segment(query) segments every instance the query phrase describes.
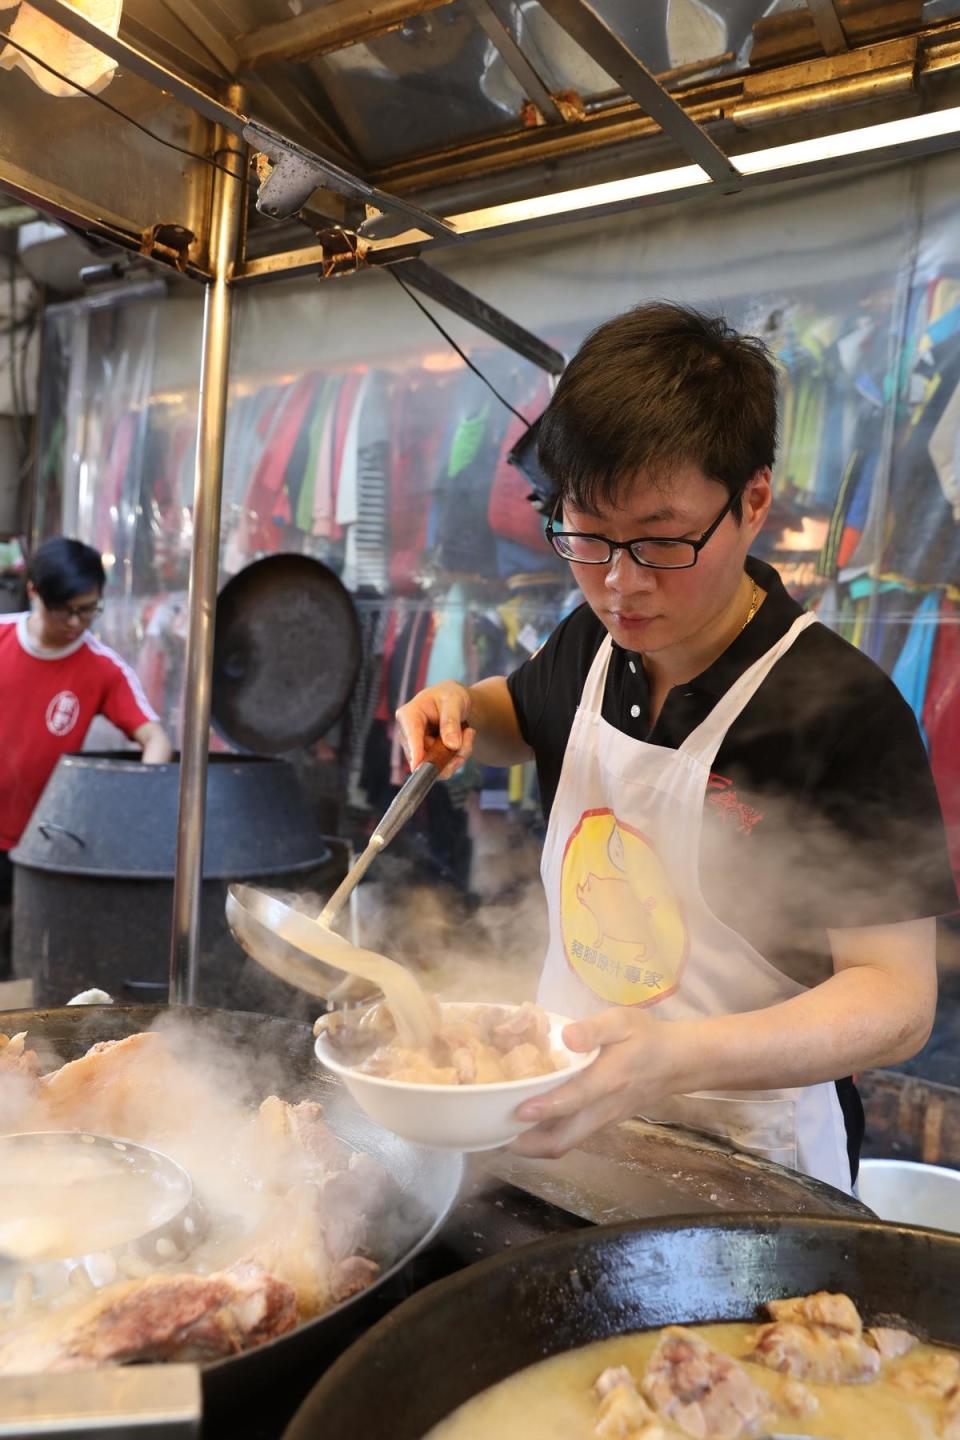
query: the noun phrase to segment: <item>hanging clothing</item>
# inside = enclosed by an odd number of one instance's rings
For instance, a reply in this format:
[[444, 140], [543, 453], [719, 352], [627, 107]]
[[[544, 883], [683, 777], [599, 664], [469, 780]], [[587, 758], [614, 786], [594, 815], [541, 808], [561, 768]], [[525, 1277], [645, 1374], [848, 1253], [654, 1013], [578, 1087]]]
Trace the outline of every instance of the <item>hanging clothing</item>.
[[929, 673], [936, 635], [939, 596], [934, 592], [926, 596], [918, 605], [899, 656], [893, 668], [891, 677], [913, 710], [925, 742], [929, 743], [923, 728], [923, 714]]
[[[660, 1019], [693, 1019], [765, 1008], [802, 993], [803, 987], [774, 967], [710, 908], [700, 887], [699, 860], [704, 804], [715, 758], [725, 735], [781, 657], [816, 619], [806, 614], [724, 694], [700, 727], [674, 752], [628, 738], [602, 719], [602, 706], [612, 642], [605, 638], [591, 667], [569, 739], [548, 828], [541, 866], [550, 919], [550, 937], [538, 998], [549, 1011], [578, 1018], [616, 1004], [655, 1006]], [[758, 1092], [722, 1092], [675, 1097], [650, 1109], [645, 1118], [679, 1122], [723, 1136], [742, 1149], [809, 1174], [848, 1192], [851, 1184], [844, 1119], [833, 1083]]]
[[960, 606], [951, 601], [944, 601], [941, 607], [930, 667], [922, 719], [927, 736], [932, 769], [943, 812], [954, 875], [960, 885]]

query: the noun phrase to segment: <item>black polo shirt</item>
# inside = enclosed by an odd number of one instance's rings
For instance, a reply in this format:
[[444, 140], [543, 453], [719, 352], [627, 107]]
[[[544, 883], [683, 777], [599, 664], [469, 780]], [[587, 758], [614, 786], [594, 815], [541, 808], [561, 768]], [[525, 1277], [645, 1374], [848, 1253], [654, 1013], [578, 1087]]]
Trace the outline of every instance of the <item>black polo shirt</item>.
[[[914, 715], [888, 676], [874, 662], [820, 623], [801, 633], [730, 727], [716, 756], [705, 800], [700, 866], [704, 898], [720, 919], [743, 936], [772, 964], [805, 985], [816, 984], [833, 974], [827, 929], [889, 924], [951, 912], [958, 906], [936, 791]], [[654, 726], [649, 725], [649, 691], [641, 658], [614, 644], [601, 708], [605, 721], [636, 740], [676, 749], [701, 722], [731, 685], [785, 633], [802, 611], [771, 566], [750, 556], [746, 568], [768, 596], [754, 618], [705, 672], [669, 692]], [[523, 736], [535, 752], [544, 811], [548, 815], [560, 777], [566, 743], [588, 672], [607, 631], [585, 604], [561, 623], [538, 653], [507, 678]], [[840, 1088], [853, 1149], [859, 1150], [858, 1122]]]

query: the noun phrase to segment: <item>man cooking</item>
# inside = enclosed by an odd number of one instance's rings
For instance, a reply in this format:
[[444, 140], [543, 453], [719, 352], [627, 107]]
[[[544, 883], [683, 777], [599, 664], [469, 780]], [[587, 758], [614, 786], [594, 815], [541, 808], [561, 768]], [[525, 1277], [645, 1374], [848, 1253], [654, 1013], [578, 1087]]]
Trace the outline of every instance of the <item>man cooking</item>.
[[163, 763], [171, 758], [172, 748], [133, 671], [91, 632], [93, 621], [101, 611], [105, 573], [98, 551], [75, 539], [57, 537], [40, 544], [27, 567], [30, 612], [0, 616], [0, 969], [2, 973], [12, 885], [12, 867], [8, 853], [16, 844], [61, 754], [79, 751], [95, 715], [102, 714], [140, 746], [145, 763]]
[[573, 1050], [601, 1052], [582, 1074], [519, 1112], [538, 1123], [514, 1144], [523, 1155], [558, 1156], [603, 1126], [633, 1115], [688, 1123], [847, 1190], [856, 1174], [864, 1117], [850, 1075], [863, 1068], [900, 1062], [921, 1048], [930, 1033], [936, 1003], [935, 916], [957, 906], [937, 799], [915, 718], [885, 673], [792, 601], [774, 569], [748, 553], [769, 512], [777, 425], [777, 375], [763, 344], [689, 309], [655, 302], [612, 320], [591, 335], [565, 371], [541, 424], [540, 462], [558, 489], [546, 536], [566, 560], [585, 600], [518, 671], [468, 687], [448, 681], [427, 688], [397, 712], [409, 759], [419, 763], [425, 733], [436, 733], [460, 755], [503, 766], [535, 758], [548, 822], [541, 867], [551, 930], [538, 998], [549, 1010], [574, 1017], [564, 1036]]

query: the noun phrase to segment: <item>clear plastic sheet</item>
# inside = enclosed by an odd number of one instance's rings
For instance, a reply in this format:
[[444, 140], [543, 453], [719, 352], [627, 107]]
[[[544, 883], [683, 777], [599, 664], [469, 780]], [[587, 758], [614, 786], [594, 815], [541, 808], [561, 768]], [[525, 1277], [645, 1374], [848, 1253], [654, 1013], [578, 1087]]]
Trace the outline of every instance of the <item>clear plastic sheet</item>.
[[[760, 551], [778, 563], [794, 593], [894, 674], [925, 730], [960, 857], [960, 701], [952, 655], [960, 597], [960, 156], [946, 155], [915, 164], [662, 208], [437, 254], [435, 264], [568, 354], [596, 323], [647, 297], [666, 296], [725, 314], [772, 345], [783, 369], [783, 425], [775, 510]], [[417, 685], [445, 674], [470, 680], [513, 669], [537, 647], [576, 598], [504, 453], [523, 428], [473, 376], [387, 274], [371, 273], [333, 283], [307, 281], [242, 291], [236, 303], [222, 517], [222, 578], [263, 554], [296, 550], [328, 562], [356, 595], [366, 660], [347, 721], [335, 737], [349, 799], [381, 809], [403, 772], [388, 716]], [[200, 295], [103, 310], [74, 304], [49, 315], [41, 424], [42, 525], [79, 534], [113, 557], [102, 633], [137, 668], [152, 700], [176, 734], [179, 723], [199, 361]], [[445, 313], [441, 320], [519, 412], [533, 419], [549, 398], [544, 375]], [[470, 780], [486, 809], [536, 812], [529, 778], [487, 771]], [[456, 872], [468, 828], [454, 787], [441, 863]]]

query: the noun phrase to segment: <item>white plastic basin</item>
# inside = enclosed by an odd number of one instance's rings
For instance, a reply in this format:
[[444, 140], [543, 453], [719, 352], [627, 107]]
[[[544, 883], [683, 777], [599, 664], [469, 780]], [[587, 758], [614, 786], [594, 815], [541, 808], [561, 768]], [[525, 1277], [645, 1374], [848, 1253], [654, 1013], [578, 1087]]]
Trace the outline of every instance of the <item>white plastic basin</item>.
[[860, 1199], [882, 1219], [960, 1233], [960, 1171], [921, 1163], [892, 1159], [866, 1159], [861, 1162], [857, 1187]]

